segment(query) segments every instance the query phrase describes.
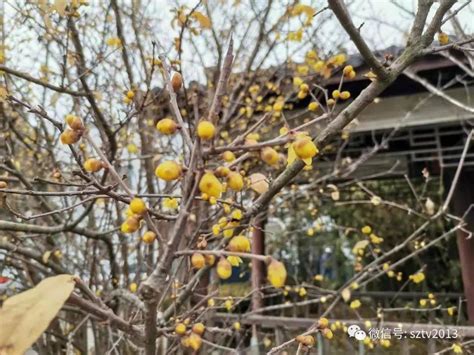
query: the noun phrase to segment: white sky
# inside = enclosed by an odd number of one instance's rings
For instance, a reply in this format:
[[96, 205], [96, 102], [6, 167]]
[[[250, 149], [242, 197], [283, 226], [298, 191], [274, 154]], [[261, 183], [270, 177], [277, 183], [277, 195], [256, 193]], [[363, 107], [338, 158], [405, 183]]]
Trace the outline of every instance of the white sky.
[[[346, 2], [357, 26], [363, 23], [362, 34], [373, 49], [382, 49], [392, 45], [403, 45], [406, 31], [410, 28], [412, 17], [418, 2], [414, 0], [354, 0]], [[39, 70], [38, 53], [36, 53], [35, 38], [36, 34], [25, 26], [12, 25], [8, 20], [17, 9], [21, 9], [25, 0], [2, 0], [6, 17], [5, 32], [7, 36], [6, 44], [17, 51], [14, 66], [29, 68], [29, 64], [34, 64]], [[171, 46], [172, 38], [178, 34], [178, 28], [172, 28], [170, 24], [172, 15], [170, 10], [178, 4], [184, 4], [191, 8], [196, 4], [198, 0], [151, 0], [146, 11], [147, 15], [154, 19], [153, 37]], [[316, 45], [327, 50], [334, 50], [334, 46], [342, 46], [351, 52], [355, 51], [336, 19], [326, 22], [318, 31], [315, 37]], [[239, 28], [243, 31], [247, 23], [246, 16], [252, 16], [252, 7], [258, 9], [265, 6], [268, 0], [240, 0], [240, 5], [229, 9], [240, 12], [242, 19], [239, 24]], [[207, 0], [212, 10], [212, 19], [217, 28], [221, 28], [227, 25], [221, 11], [225, 4], [232, 3], [236, 0]], [[474, 34], [474, 5], [471, 3], [457, 15], [466, 33]], [[269, 15], [269, 24], [281, 14], [283, 9], [290, 0], [275, 0], [276, 10]], [[101, 0], [90, 0], [90, 8], [84, 8], [80, 11], [85, 14], [90, 11], [95, 11], [106, 3]], [[208, 67], [215, 64], [214, 52], [210, 51], [203, 51], [202, 55]], [[325, 1], [314, 1], [303, 0], [302, 3], [310, 5], [318, 11], [327, 5]], [[197, 61], [194, 49], [190, 47], [185, 47], [184, 58], [190, 61]], [[323, 19], [332, 14], [327, 10], [313, 20], [313, 26], [318, 26]], [[283, 48], [268, 60], [266, 64], [270, 65], [280, 57], [284, 56]], [[455, 33], [449, 23], [442, 27], [444, 31], [450, 34]], [[463, 5], [466, 1], [458, 1], [454, 9]], [[247, 37], [251, 38], [256, 34], [252, 30]], [[118, 3], [125, 4], [130, 4], [130, 0], [125, 0]], [[115, 28], [111, 22], [110, 31], [114, 32]], [[194, 64], [190, 70], [191, 74], [195, 69]], [[235, 35], [237, 42], [239, 37]]]
[[[361, 32], [372, 49], [382, 49], [392, 45], [404, 45], [405, 36], [410, 27], [417, 2], [413, 0], [354, 0], [346, 1], [357, 27], [364, 22]], [[44, 44], [38, 40], [39, 35], [43, 35], [30, 26], [31, 21], [23, 19], [20, 23], [13, 23], [12, 18], [17, 18], [17, 11], [27, 8], [24, 3], [31, 0], [0, 0], [0, 6], [4, 7], [7, 54], [7, 66], [26, 72], [35, 77], [41, 77], [41, 66], [48, 62], [48, 69], [61, 74], [62, 53], [51, 58], [47, 58]], [[217, 29], [226, 28], [229, 24], [225, 12], [238, 13], [238, 25], [234, 34], [237, 48], [240, 41], [245, 41], [246, 47], [240, 54], [248, 57], [257, 32], [258, 20], [247, 36], [243, 36], [246, 27], [253, 14], [253, 9], [262, 9], [268, 0], [242, 0], [237, 7], [228, 7], [236, 0], [208, 0], [212, 21]], [[151, 18], [150, 27], [142, 29], [146, 36], [147, 54], [151, 55], [150, 46], [151, 40], [157, 40], [164, 45], [161, 51], [166, 53], [173, 45], [172, 39], [179, 34], [179, 27], [171, 27], [172, 14], [170, 10], [176, 7], [176, 3], [187, 4], [189, 8], [194, 7], [198, 0], [151, 0], [146, 10], [146, 15]], [[319, 26], [318, 31], [312, 36], [305, 34], [322, 53], [332, 53], [345, 49], [350, 53], [356, 52], [343, 29], [328, 9], [314, 18], [311, 30]], [[98, 65], [93, 69], [102, 75], [97, 87], [104, 95], [101, 105], [114, 116], [123, 117], [126, 113], [120, 101], [121, 97], [108, 86], [111, 76], [126, 88], [127, 82], [121, 59], [120, 52], [107, 49], [113, 65]], [[208, 31], [196, 39], [198, 49], [188, 44], [184, 45], [183, 70], [186, 80], [203, 79], [203, 66], [199, 64], [201, 57], [207, 67], [217, 65], [212, 34]], [[302, 60], [308, 48], [296, 50], [301, 44], [282, 42], [272, 54], [266, 57], [265, 67], [281, 63], [292, 53], [296, 51], [295, 61]], [[71, 109], [72, 101], [60, 101], [53, 107], [48, 105], [52, 97], [42, 98], [42, 90], [33, 85], [34, 95], [29, 97], [33, 105], [40, 103], [45, 105], [58, 116]], [[466, 33], [470, 34], [474, 33], [474, 4], [470, 3], [458, 16], [461, 25]], [[107, 2], [96, 0], [90, 0], [90, 6], [82, 9], [79, 24], [91, 19], [86, 15], [99, 11], [104, 14]], [[101, 35], [81, 35], [85, 45], [97, 49], [104, 46]], [[270, 14], [268, 24], [274, 23], [290, 0], [273, 0], [277, 7]], [[327, 5], [325, 1], [318, 0], [311, 1], [303, 0], [302, 3], [310, 5], [318, 11]], [[294, 30], [301, 24], [294, 22], [300, 19], [292, 19], [290, 24], [282, 29], [282, 37], [287, 35], [283, 31]], [[115, 36], [115, 25], [112, 18], [107, 24], [107, 36]], [[234, 69], [236, 72], [245, 62], [246, 58], [236, 58]], [[450, 35], [454, 34], [450, 21], [442, 29]], [[226, 36], [217, 33], [222, 46], [227, 43]], [[94, 63], [95, 54], [86, 53], [89, 63]], [[133, 44], [133, 33], [126, 33], [127, 42]], [[119, 1], [120, 4], [128, 4], [124, 8], [129, 9], [130, 0]], [[457, 1], [453, 10], [463, 5], [465, 1]], [[20, 87], [22, 94], [27, 95], [26, 88]], [[134, 55], [135, 64], [140, 67], [138, 60]], [[177, 57], [171, 50], [170, 58]], [[439, 4], [434, 4], [432, 14]], [[58, 81], [59, 75], [51, 80]], [[103, 26], [103, 16], [99, 26]], [[151, 86], [160, 85], [157, 81]], [[199, 10], [205, 12], [201, 6]]]

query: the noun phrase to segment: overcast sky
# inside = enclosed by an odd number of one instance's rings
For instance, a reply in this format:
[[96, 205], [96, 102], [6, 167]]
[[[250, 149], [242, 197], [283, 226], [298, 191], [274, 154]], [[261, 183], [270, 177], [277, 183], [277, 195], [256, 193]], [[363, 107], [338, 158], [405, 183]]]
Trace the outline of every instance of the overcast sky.
[[[373, 49], [381, 49], [393, 45], [403, 45], [405, 38], [405, 33], [410, 27], [417, 4], [417, 0], [353, 0], [346, 2], [357, 26], [363, 23], [362, 33]], [[177, 30], [172, 28], [170, 24], [171, 16], [170, 10], [176, 7], [176, 4], [184, 4], [190, 7], [194, 7], [198, 0], [151, 0], [146, 12], [148, 16], [156, 17], [157, 28], [161, 31], [155, 34], [163, 38], [167, 36], [171, 37], [177, 34]], [[7, 36], [7, 44], [14, 47], [24, 38], [32, 34], [25, 31], [25, 26], [8, 27], [8, 19], [15, 12], [14, 8], [21, 8], [24, 0], [1, 0], [6, 16], [7, 27], [4, 29]], [[474, 4], [470, 3], [467, 7], [462, 10], [458, 15], [461, 24], [466, 33], [474, 34]], [[240, 0], [240, 5], [234, 9], [241, 11], [243, 15], [251, 13], [251, 6], [259, 8], [264, 7], [268, 0]], [[330, 40], [341, 28], [335, 19], [320, 29], [319, 38]], [[237, 0], [208, 0], [210, 4], [218, 6], [212, 6], [214, 13], [213, 21], [219, 28], [219, 3], [231, 3]], [[314, 0], [302, 0], [301, 3], [307, 4], [318, 10], [327, 6], [326, 1]], [[103, 0], [91, 0], [89, 9], [84, 8], [81, 12], [92, 11], [100, 5], [104, 4]], [[454, 34], [451, 23], [449, 21], [442, 29], [449, 34]], [[273, 3], [280, 4], [282, 9], [290, 0], [277, 0]], [[269, 23], [273, 22], [271, 18], [280, 15], [282, 11], [276, 11], [270, 15]], [[463, 5], [466, 1], [461, 0], [452, 8], [455, 9]], [[355, 51], [347, 40], [345, 43], [351, 51]], [[118, 3], [129, 4], [131, 0], [123, 0]], [[241, 25], [245, 27], [245, 18], [242, 18]], [[312, 24], [318, 25], [318, 16]], [[323, 16], [329, 16], [330, 12], [326, 11]], [[20, 56], [18, 65], [24, 57]], [[29, 48], [30, 55], [33, 48]], [[51, 4], [53, 0], [48, 0]], [[148, 2], [143, 0], [143, 4]]]
[[[383, 49], [392, 45], [402, 46], [406, 40], [406, 33], [410, 28], [417, 5], [416, 0], [354, 0], [346, 1], [357, 27], [362, 24], [361, 33], [372, 49]], [[42, 76], [40, 70], [46, 60], [44, 45], [37, 39], [45, 32], [39, 33], [31, 26], [31, 20], [22, 19], [21, 23], [13, 22], [13, 18], [18, 19], [17, 12], [25, 8], [25, 0], [0, 0], [0, 12], [2, 5], [5, 17], [5, 29], [7, 49], [7, 65], [19, 70], [25, 71], [36, 77]], [[177, 55], [169, 49], [173, 48], [173, 38], [179, 34], [179, 28], [172, 28], [171, 23], [173, 15], [170, 11], [178, 4], [187, 4], [190, 9], [197, 4], [198, 0], [151, 0], [144, 13], [152, 19], [152, 29], [143, 28], [147, 35], [146, 44], [149, 50], [152, 38], [164, 44], [160, 50], [166, 54], [170, 52], [170, 60]], [[242, 33], [235, 33], [236, 48], [242, 38], [248, 41], [248, 47], [242, 53], [247, 56], [257, 32], [256, 28], [244, 37], [243, 33], [254, 9], [262, 9], [268, 0], [241, 0], [239, 5], [235, 7], [227, 6], [237, 0], [208, 0], [212, 13], [211, 17], [216, 29], [226, 28], [226, 18], [221, 11], [234, 11], [239, 14], [238, 28]], [[322, 25], [310, 41], [325, 55], [343, 50], [354, 54], [355, 49], [342, 28], [330, 11], [326, 10], [314, 18], [310, 31], [317, 26]], [[202, 44], [201, 54], [196, 56], [196, 49], [187, 43], [184, 47], [183, 64], [184, 75], [188, 80], [203, 79], [203, 67], [197, 60], [202, 58], [206, 67], [216, 65], [216, 52], [212, 47], [214, 43], [209, 30], [197, 39], [198, 45]], [[280, 64], [299, 43], [283, 43], [266, 59], [265, 66]], [[474, 5], [471, 3], [458, 14], [460, 24], [468, 35], [474, 33]], [[102, 0], [90, 0], [90, 7], [81, 8], [81, 18], [78, 23], [83, 23], [93, 16], [87, 16], [89, 12], [99, 11], [101, 16], [97, 17], [103, 22], [103, 14], [107, 7]], [[270, 13], [269, 27], [283, 12], [290, 0], [274, 0], [275, 11]], [[86, 47], [103, 45], [104, 36], [82, 36]], [[61, 73], [62, 52], [48, 62], [49, 69]], [[326, 1], [315, 1], [301, 0], [302, 3], [310, 5], [318, 12], [328, 6]], [[120, 51], [116, 50], [109, 55], [122, 69]], [[108, 67], [103, 68], [96, 66], [95, 72], [103, 71], [106, 80], [117, 73], [108, 72]], [[116, 36], [113, 18], [107, 24], [108, 36]], [[450, 35], [455, 34], [450, 21], [442, 29]], [[302, 60], [308, 48], [296, 52], [295, 61]], [[457, 1], [452, 11], [464, 5], [466, 1]], [[95, 62], [95, 54], [86, 53], [89, 61]], [[234, 71], [238, 71], [240, 63], [238, 57], [234, 63]], [[226, 46], [227, 38], [219, 37], [222, 46]], [[133, 33], [126, 33], [129, 37], [128, 43], [133, 43]], [[126, 85], [126, 75], [118, 79]], [[130, 0], [118, 1], [122, 4], [130, 4]], [[430, 17], [439, 5], [434, 4]]]

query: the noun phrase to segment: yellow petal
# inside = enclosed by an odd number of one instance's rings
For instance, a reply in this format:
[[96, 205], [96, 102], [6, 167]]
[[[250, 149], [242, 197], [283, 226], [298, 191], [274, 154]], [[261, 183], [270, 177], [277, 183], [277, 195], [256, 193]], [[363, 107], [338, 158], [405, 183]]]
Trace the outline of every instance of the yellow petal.
[[242, 259], [240, 257], [234, 256], [228, 256], [227, 259], [232, 266], [236, 266], [236, 267], [240, 265], [241, 262], [242, 264]]
[[192, 17], [196, 19], [199, 23], [202, 28], [207, 29], [211, 28], [211, 20], [207, 16], [202, 13], [198, 11], [194, 11], [192, 15]]
[[287, 163], [289, 165], [293, 163], [296, 160], [297, 156], [293, 146], [293, 144], [290, 144], [288, 148], [288, 152]]
[[349, 301], [351, 297], [351, 293], [349, 288], [345, 288], [341, 293], [341, 296], [345, 302]]

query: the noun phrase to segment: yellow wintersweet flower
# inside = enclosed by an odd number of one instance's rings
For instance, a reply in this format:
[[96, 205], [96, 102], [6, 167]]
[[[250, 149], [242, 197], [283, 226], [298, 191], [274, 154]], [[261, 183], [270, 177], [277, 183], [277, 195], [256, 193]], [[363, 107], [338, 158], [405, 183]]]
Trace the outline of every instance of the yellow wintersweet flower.
[[306, 132], [301, 132], [297, 137], [294, 142], [288, 145], [288, 151], [287, 164], [290, 165], [298, 158], [304, 161], [307, 166], [312, 165], [312, 161], [313, 157], [320, 153], [318, 149]]
[[373, 233], [369, 235], [371, 242], [374, 244], [378, 244], [382, 243], [384, 239], [380, 237], [379, 237]]
[[239, 220], [241, 220], [243, 215], [241, 210], [240, 209], [236, 209], [234, 210], [233, 210], [231, 215], [232, 219]]
[[415, 274], [409, 276], [410, 280], [414, 281], [413, 282], [418, 284], [419, 283], [423, 282], [425, 280], [425, 276], [423, 272], [419, 272]]
[[315, 102], [311, 102], [308, 106], [308, 110], [313, 112], [318, 110], [319, 106], [319, 103]]
[[282, 136], [287, 134], [289, 130], [288, 129], [287, 127], [281, 127], [279, 131], [279, 134]]
[[224, 304], [224, 305], [228, 312], [229, 311], [231, 310], [233, 306], [233, 303], [232, 299], [227, 299]]
[[248, 88], [249, 93], [254, 94], [254, 95], [258, 93], [260, 89], [260, 86], [257, 84], [252, 85], [249, 89]]
[[446, 33], [442, 32], [439, 32], [438, 35], [438, 41], [441, 45], [445, 45], [449, 43], [449, 37]]
[[232, 266], [228, 260], [222, 257], [221, 258], [218, 263], [216, 269], [219, 278], [224, 280], [229, 278], [232, 274]]
[[225, 226], [223, 232], [223, 236], [226, 238], [230, 238], [233, 236], [234, 232], [234, 228], [238, 226], [240, 224], [237, 222], [228, 222]]
[[458, 354], [463, 354], [462, 346], [461, 345], [456, 343], [452, 345], [452, 349], [453, 353]]
[[242, 235], [239, 235], [232, 238], [228, 245], [228, 249], [231, 251], [236, 252], [249, 252], [251, 249], [251, 244], [249, 238], [246, 237]]
[[346, 62], [347, 58], [345, 54], [339, 54], [329, 58], [329, 60], [327, 62], [328, 65], [331, 65], [336, 67], [339, 66], [343, 65]]
[[221, 231], [221, 227], [217, 224], [216, 224], [212, 226], [212, 231], [213, 235], [219, 235], [220, 231]]
[[389, 339], [381, 339], [380, 341], [380, 345], [381, 345], [386, 348], [390, 347], [391, 345], [391, 343]]
[[288, 33], [287, 38], [288, 41], [301, 42], [303, 38], [303, 30], [301, 27], [299, 30]]
[[287, 274], [287, 273], [286, 269], [283, 263], [278, 261], [274, 259], [273, 258], [267, 268], [267, 277], [268, 281], [272, 284], [272, 286], [276, 288], [280, 288], [284, 286], [286, 280]]
[[111, 37], [106, 40], [106, 44], [113, 47], [120, 47], [122, 43], [121, 42], [120, 38], [116, 37]]
[[138, 287], [138, 285], [134, 282], [132, 282], [129, 286], [130, 291], [133, 293], [135, 293], [137, 291]]
[[305, 13], [306, 19], [304, 23], [304, 26], [308, 26], [311, 25], [313, 17], [316, 12], [316, 10], [310, 6], [309, 5], [301, 4], [297, 4], [291, 8], [290, 15], [293, 16], [298, 16]]
[[296, 71], [297, 69], [297, 73], [301, 75], [308, 75], [309, 71], [309, 67], [306, 65], [298, 65]]
[[227, 259], [232, 266], [238, 266], [243, 262], [241, 258], [237, 256], [228, 256]]
[[309, 50], [306, 54], [306, 58], [309, 60], [316, 60], [318, 59], [318, 55], [316, 51], [314, 50]]
[[353, 309], [358, 309], [361, 305], [361, 304], [360, 300], [353, 300], [350, 304], [350, 308]]
[[221, 198], [220, 197], [223, 191], [223, 187], [221, 183], [215, 176], [212, 172], [206, 172], [201, 178], [200, 182], [199, 183], [199, 188], [201, 192], [213, 197], [217, 198]]
[[135, 144], [131, 143], [127, 145], [127, 151], [132, 154], [134, 154], [138, 153], [138, 148]]
[[307, 292], [305, 288], [303, 287], [301, 287], [298, 292], [299, 296], [301, 297], [305, 297], [307, 294]]
[[270, 348], [272, 344], [272, 342], [270, 338], [266, 337], [263, 339], [263, 343], [265, 347], [266, 348]]
[[312, 69], [317, 73], [318, 73], [322, 72], [325, 68], [326, 65], [324, 61], [320, 60], [317, 61], [312, 65]]
[[178, 203], [177, 199], [173, 198], [165, 198], [162, 203], [163, 208], [171, 210], [175, 210], [177, 209], [179, 204]]
[[277, 100], [273, 105], [273, 107], [272, 107], [275, 112], [281, 112], [283, 110], [284, 106], [284, 100]]
[[297, 87], [299, 87], [302, 83], [303, 85], [303, 80], [299, 77], [294, 77], [293, 80], [293, 85]]
[[380, 205], [382, 201], [382, 199], [378, 196], [372, 196], [371, 200], [370, 200], [373, 205], [376, 206]]

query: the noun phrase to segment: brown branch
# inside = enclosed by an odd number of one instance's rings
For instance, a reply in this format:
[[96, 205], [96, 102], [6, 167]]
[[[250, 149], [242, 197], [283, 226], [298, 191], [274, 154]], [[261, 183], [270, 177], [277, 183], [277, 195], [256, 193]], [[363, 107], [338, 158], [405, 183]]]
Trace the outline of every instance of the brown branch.
[[121, 42], [121, 50], [122, 56], [131, 86], [133, 86], [134, 82], [133, 72], [130, 63], [129, 57], [127, 51], [125, 38], [123, 32], [123, 26], [122, 24], [120, 10], [116, 0], [112, 0], [111, 5], [115, 15], [115, 19], [117, 35]]
[[239, 252], [226, 251], [222, 250], [182, 250], [175, 253], [176, 256], [191, 255], [195, 253], [199, 253], [205, 255], [228, 256], [235, 256], [239, 257], [259, 260], [264, 262], [268, 262], [271, 258], [270, 256]]
[[418, 3], [418, 8], [413, 23], [407, 43], [407, 46], [409, 46], [416, 42], [423, 32], [429, 12], [433, 4], [433, 0], [419, 0]]
[[453, 196], [459, 180], [462, 169], [464, 166], [464, 162], [466, 158], [472, 139], [473, 138], [474, 130], [471, 130], [467, 138], [466, 137], [466, 142], [460, 159], [454, 176], [451, 185], [444, 203], [442, 207], [441, 206], [441, 211], [446, 212]]
[[106, 320], [119, 329], [131, 335], [133, 340], [138, 343], [142, 343], [146, 341], [139, 327], [133, 325], [129, 323], [120, 317], [115, 314], [112, 310], [108, 309], [104, 309], [97, 305], [89, 301], [83, 299], [76, 294], [72, 294], [67, 301], [67, 304], [75, 305], [86, 312], [95, 316], [102, 320]]
[[161, 54], [159, 57], [162, 63], [163, 67], [162, 73], [167, 87], [170, 98], [170, 104], [176, 118], [182, 129], [184, 140], [189, 149], [191, 150], [193, 146], [193, 143], [191, 138], [187, 127], [184, 122], [182, 115], [177, 102], [177, 96], [174, 91], [170, 76], [171, 73], [170, 68], [166, 62], [166, 58]]
[[33, 83], [39, 85], [57, 92], [66, 94], [77, 97], [85, 97], [89, 95], [84, 92], [73, 91], [63, 87], [56, 86], [44, 81], [33, 77], [27, 74], [10, 68], [4, 65], [0, 65], [0, 72], [3, 71], [7, 73]]
[[425, 31], [421, 37], [421, 44], [424, 49], [426, 47], [432, 43], [435, 35], [440, 29], [444, 16], [449, 10], [456, 2], [456, 0], [440, 0], [440, 4], [435, 13], [430, 23]]
[[78, 32], [74, 22], [73, 17], [69, 17], [68, 22], [68, 28], [71, 33], [71, 38], [77, 53], [78, 60], [77, 61], [77, 68], [81, 83], [87, 95], [86, 97], [94, 113], [95, 120], [103, 141], [108, 144], [110, 160], [114, 159], [117, 148], [117, 143], [109, 124], [99, 107], [95, 99], [95, 97], [87, 82], [87, 72], [85, 56]]
[[51, 234], [65, 232], [70, 232], [82, 235], [89, 238], [96, 239], [102, 239], [108, 234], [112, 233], [116, 231], [116, 229], [111, 230], [103, 232], [96, 232], [85, 228], [79, 227], [75, 227], [70, 229], [69, 225], [47, 226], [36, 225], [23, 223], [19, 223], [8, 221], [4, 221], [0, 220], [0, 230], [10, 231], [31, 233], [46, 234]]
[[209, 271], [210, 267], [204, 267], [196, 272], [193, 276], [187, 283], [185, 287], [178, 296], [175, 300], [163, 313], [162, 319], [167, 320], [183, 305], [187, 298], [191, 296], [201, 278], [205, 273]]
[[451, 43], [450, 43], [446, 45], [429, 48], [424, 50], [419, 54], [422, 56], [430, 54], [432, 54], [451, 49], [456, 49], [463, 50], [463, 48], [461, 48], [462, 45], [467, 44], [474, 42], [474, 37], [471, 37], [464, 40]]
[[14, 214], [16, 216], [24, 220], [30, 220], [44, 217], [55, 214], [61, 213], [75, 208], [76, 207], [81, 205], [90, 201], [93, 201], [99, 198], [107, 198], [110, 196], [98, 195], [96, 196], [89, 197], [76, 203], [66, 207], [34, 215], [30, 216], [24, 215], [12, 209], [12, 207], [8, 205], [6, 200], [5, 202], [7, 205], [8, 210]]
[[43, 255], [40, 251], [14, 244], [6, 240], [0, 240], [0, 249], [6, 250], [12, 254], [20, 255], [24, 256], [27, 260], [31, 261], [34, 260], [39, 263], [49, 268], [57, 274], [68, 274], [71, 272], [61, 265], [55, 262], [54, 263], [51, 257], [47, 260], [43, 259]]
[[221, 70], [214, 97], [209, 113], [208, 120], [216, 124], [218, 117], [219, 113], [221, 109], [222, 99], [226, 92], [227, 83], [231, 72], [233, 60], [233, 39], [231, 35], [229, 42], [227, 50]]
[[380, 80], [384, 81], [389, 79], [387, 73], [383, 66], [377, 59], [361, 35], [359, 31], [354, 25], [346, 7], [342, 0], [328, 0], [329, 6], [336, 16], [342, 26], [346, 31], [362, 56], [367, 64], [368, 64]]
[[442, 25], [443, 25], [451, 19], [455, 17], [460, 11], [471, 3], [471, 0], [466, 0], [461, 6], [451, 13], [451, 11], [449, 11], [449, 16], [444, 19], [441, 24]]
[[[365, 89], [361, 93], [353, 102], [340, 113], [337, 116], [314, 140], [317, 146], [323, 147], [328, 143], [331, 138], [337, 134], [351, 121], [370, 104], [373, 100], [378, 95], [395, 80], [395, 76], [391, 76], [389, 81], [374, 81]], [[252, 217], [269, 204], [273, 197], [304, 168], [305, 164], [302, 160], [296, 160], [283, 171], [273, 182], [268, 191], [259, 196], [245, 214], [247, 218]]]
[[[86, 131], [84, 134], [84, 138], [88, 141], [107, 167], [108, 171], [113, 175], [119, 185], [120, 184], [127, 194], [129, 195], [130, 199], [134, 198], [135, 194], [128, 186], [125, 182], [120, 176], [117, 172], [114, 167], [103, 153], [100, 148], [89, 135], [89, 132]], [[144, 217], [147, 224], [148, 228], [156, 234], [162, 244], [164, 243], [164, 239], [153, 221], [150, 216], [150, 212], [151, 211], [147, 210]]]
[[437, 96], [438, 96], [452, 104], [470, 113], [474, 113], [474, 107], [466, 105], [450, 96], [430, 83], [429, 81], [419, 76], [414, 72], [408, 68], [403, 73], [409, 78], [425, 87], [428, 91]]

